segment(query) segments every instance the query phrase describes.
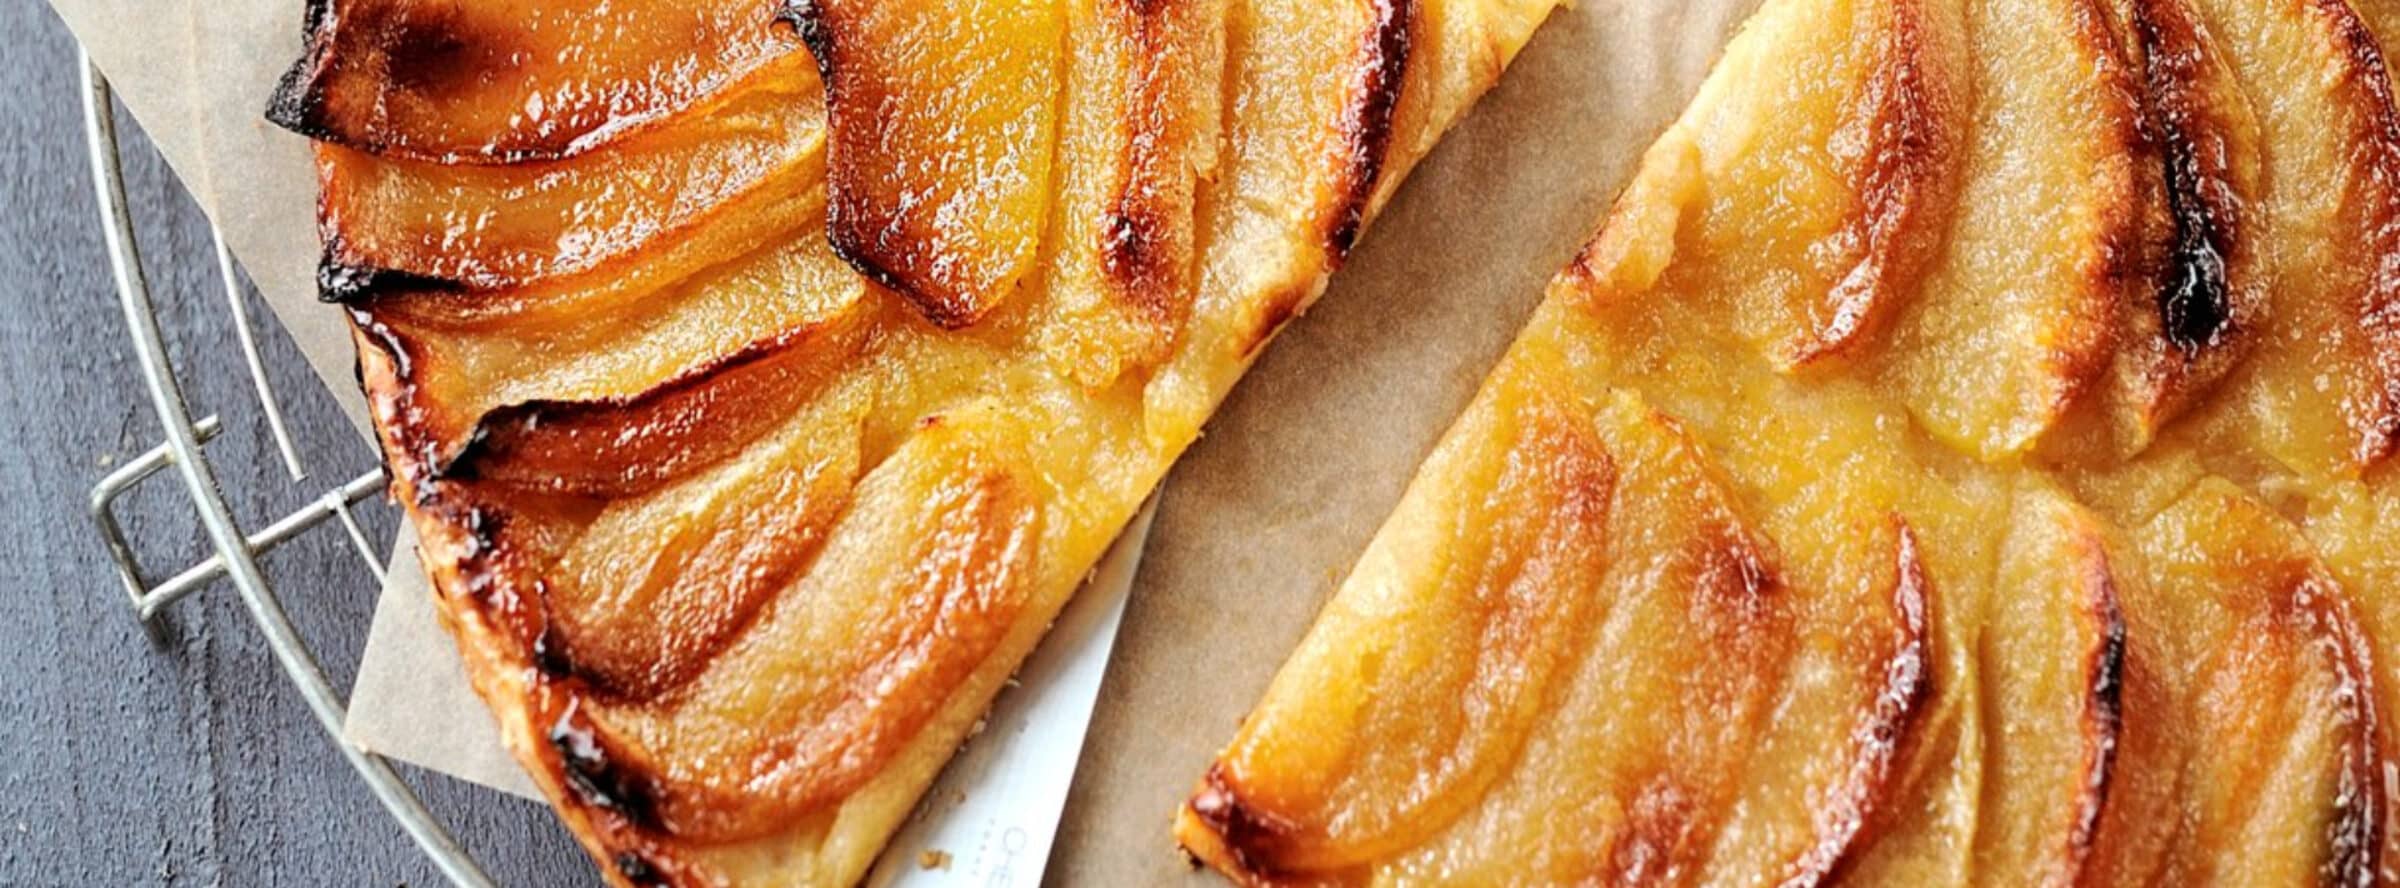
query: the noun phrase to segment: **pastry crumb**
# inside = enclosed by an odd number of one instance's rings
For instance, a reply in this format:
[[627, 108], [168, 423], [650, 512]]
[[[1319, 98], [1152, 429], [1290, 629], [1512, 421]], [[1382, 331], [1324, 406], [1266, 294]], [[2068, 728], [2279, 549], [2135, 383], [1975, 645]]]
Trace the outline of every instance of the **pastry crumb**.
[[918, 864], [922, 870], [948, 870], [952, 859], [948, 852], [939, 850], [924, 850], [918, 857]]

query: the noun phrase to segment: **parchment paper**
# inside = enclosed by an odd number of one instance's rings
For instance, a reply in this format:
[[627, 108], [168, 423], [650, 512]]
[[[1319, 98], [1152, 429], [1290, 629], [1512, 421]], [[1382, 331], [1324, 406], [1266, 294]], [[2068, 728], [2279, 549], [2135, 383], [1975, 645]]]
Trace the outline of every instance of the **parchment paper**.
[[[1281, 335], [1167, 480], [1049, 866], [1051, 882], [1076, 885], [1153, 885], [1194, 877], [1166, 834], [1171, 815], [1391, 507], [1419, 462], [1538, 300], [1543, 284], [1584, 239], [1644, 148], [1686, 102], [1734, 27], [1759, 0], [1587, 0], [1553, 15], [1501, 82], [1410, 177], [1316, 309]], [[302, 0], [51, 0], [225, 236], [279, 318], [354, 421], [364, 423], [340, 313], [314, 302], [314, 187], [303, 140], [266, 124], [260, 115], [276, 78], [298, 53]], [[524, 777], [496, 746], [490, 721], [466, 689], [454, 650], [438, 630], [404, 538], [361, 670], [351, 731], [370, 748], [469, 779], [524, 791]]]

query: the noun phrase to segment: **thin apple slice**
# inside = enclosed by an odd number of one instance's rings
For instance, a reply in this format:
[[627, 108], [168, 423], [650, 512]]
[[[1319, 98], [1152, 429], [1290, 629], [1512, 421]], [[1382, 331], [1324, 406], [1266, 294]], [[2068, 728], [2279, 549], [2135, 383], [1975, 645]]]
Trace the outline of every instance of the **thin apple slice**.
[[2096, 884], [2373, 884], [2386, 828], [2382, 747], [2366, 639], [2353, 621], [2343, 592], [2295, 529], [2235, 485], [2214, 478], [2203, 481], [2129, 535], [2145, 572], [2124, 594], [2129, 646], [2126, 663], [2124, 738], [2089, 873]]
[[[783, 191], [758, 187], [725, 200], [686, 236], [656, 238], [644, 247], [581, 271], [542, 277], [525, 284], [487, 289], [470, 288], [454, 281], [386, 269], [329, 262], [319, 265], [319, 295], [324, 301], [341, 304], [397, 326], [468, 336], [551, 337], [575, 342], [591, 338], [598, 318], [617, 320], [663, 305], [679, 304], [682, 294], [709, 286], [711, 281], [758, 277], [759, 263], [822, 254], [844, 279], [858, 276], [826, 248], [805, 243], [822, 237], [792, 236], [791, 231], [821, 228], [825, 210], [822, 189]], [[807, 179], [822, 176], [822, 150], [805, 155], [793, 177]], [[808, 298], [811, 293], [784, 293], [784, 299]]]
[[829, 108], [828, 230], [836, 250], [863, 273], [914, 302], [930, 321], [949, 329], [972, 325], [1003, 300], [1033, 267], [1048, 219], [1068, 18], [1058, 0], [974, 0], [965, 4], [924, 0], [798, 0], [787, 7], [822, 70]]
[[[1627, 557], [1609, 522], [1619, 494], [1620, 459], [1591, 420], [1542, 393], [1502, 383], [1426, 468], [1424, 483], [1368, 554], [1216, 766], [1177, 827], [1186, 845], [1229, 872], [1296, 876], [1373, 863], [1407, 850], [1472, 807], [1506, 771], [1581, 657], [1584, 630], [1628, 593], [1605, 582], [1612, 563]], [[1723, 518], [1682, 511], [1665, 537], [1732, 532]], [[1400, 535], [1442, 551], [1441, 565], [1399, 563]], [[1655, 594], [1698, 596], [1680, 575]]]
[[[1729, 264], [1726, 277], [1758, 281], [1735, 295], [1742, 332], [1784, 369], [1851, 352], [1880, 333], [1899, 306], [1913, 298], [1927, 262], [1932, 260], [1957, 191], [1969, 89], [1959, 12], [1942, 0], [1769, 3], [1737, 37], [1678, 125], [1691, 132], [1709, 188], [1703, 213], [1702, 229], [1744, 241], [1703, 247]], [[1742, 218], [1773, 220], [1757, 229], [1729, 223]]]
[[2152, 222], [2155, 234], [2144, 250], [2135, 284], [2149, 288], [2149, 299], [2137, 290], [2124, 301], [2113, 368], [2094, 397], [2115, 445], [2101, 449], [2119, 457], [2147, 447], [2161, 429], [2207, 395], [2245, 357], [2256, 340], [2266, 300], [2267, 274], [2254, 211], [2264, 195], [2262, 135], [2248, 96], [2242, 92], [2216, 38], [2202, 25], [2188, 0], [2122, 0], [2126, 50], [2138, 69], [2144, 96], [2145, 139], [2136, 161], [2154, 165], [2166, 213]]
[[2143, 191], [2136, 188], [2133, 148], [2138, 135], [2137, 94], [2103, 10], [2092, 0], [2014, 0], [1965, 4], [1973, 70], [1961, 99], [1972, 117], [1958, 149], [1963, 183], [1938, 261], [1928, 270], [1921, 299], [1900, 317], [1880, 357], [1879, 376], [1937, 438], [1976, 456], [1991, 458], [2022, 451], [2052, 426], [2104, 366], [2113, 340], [2111, 322], [2125, 286], [2118, 270], [2140, 233]]
[[775, 26], [772, 7], [759, 0], [545, 0], [507, 4], [433, 0], [315, 0], [309, 4], [306, 54], [285, 76], [269, 108], [269, 119], [303, 134], [377, 155], [443, 162], [485, 163], [562, 158], [602, 145], [662, 116], [682, 111], [756, 71], [801, 58], [792, 32]]
[[1468, 3], [1391, 0], [1333, 3], [1310, 0], [1240, 0], [1229, 7], [1225, 20], [1222, 137], [1216, 177], [1201, 207], [1199, 285], [1180, 346], [1144, 388], [1145, 421], [1154, 442], [1180, 441], [1192, 437], [1226, 390], [1266, 344], [1324, 291], [1326, 272], [1336, 269], [1407, 171], [1464, 112], [1494, 71], [1504, 69], [1554, 5], [1546, 0], [1478, 0]]
[[546, 597], [547, 628], [541, 639], [544, 668], [582, 678], [603, 700], [654, 699], [689, 682], [803, 569], [847, 506], [863, 461], [858, 416], [839, 403], [810, 411], [721, 464], [667, 489], [609, 502], [582, 530], [560, 558]]
[[1582, 402], [1538, 343], [1520, 346], [1436, 452], [1396, 512], [1177, 820], [1185, 847], [1238, 879], [1279, 884], [1366, 877], [1463, 881], [1636, 879], [1676, 870], [1732, 883], [1826, 872], [1850, 849], [1860, 823], [1881, 799], [1885, 765], [1924, 691], [1925, 583], [1911, 536], [1888, 520], [1855, 530], [1880, 541], [1882, 564], [1862, 564], [1856, 587], [1796, 587], [1700, 449], [1675, 423], [1628, 396]]
[[583, 271], [669, 236], [687, 236], [707, 218], [756, 190], [802, 191], [819, 183], [824, 136], [820, 86], [808, 68], [788, 66], [755, 78], [706, 113], [637, 134], [574, 158], [506, 166], [477, 166], [379, 158], [336, 145], [319, 146], [320, 224], [328, 233], [325, 262], [355, 276], [371, 268], [460, 289], [487, 291]]
[[830, 318], [803, 324], [719, 357], [634, 395], [592, 400], [535, 400], [510, 403], [481, 416], [457, 452], [437, 468], [438, 475], [583, 496], [635, 496], [737, 453], [811, 399], [854, 360], [866, 337], [861, 311], [844, 311]]
[[1129, 370], [1148, 368], [1170, 355], [1189, 316], [1197, 282], [1200, 185], [1216, 173], [1227, 0], [1066, 0], [1070, 25], [1068, 86], [1060, 139], [1058, 243], [1052, 254], [1047, 288], [1056, 322], [1044, 326], [1045, 348], [1064, 370], [1089, 387], [1102, 387]]
[[2246, 381], [2223, 402], [2209, 436], [2245, 441], [2302, 474], [2325, 477], [2359, 474], [2387, 458], [2400, 443], [2400, 276], [2392, 272], [2400, 263], [2400, 123], [2382, 55], [2365, 24], [2346, 2], [2193, 0], [2256, 111], [2266, 143], [2266, 194], [2256, 213], [2262, 239], [2277, 246], [2265, 326]]
[[515, 322], [461, 329], [414, 322], [400, 313], [361, 312], [361, 343], [387, 353], [395, 384], [373, 400], [391, 444], [420, 457], [426, 471], [588, 495], [630, 495], [723, 457], [781, 422], [863, 346], [874, 313], [862, 279], [833, 256], [820, 238], [801, 237], [610, 311], [589, 312], [563, 325]]
[[2107, 549], [2107, 529], [2093, 516], [2052, 491], [2038, 490], [2020, 494], [1990, 593], [1982, 608], [1983, 628], [1974, 657], [1980, 675], [1983, 793], [1977, 810], [1973, 870], [1983, 879], [2060, 886], [2074, 884], [2089, 856], [2111, 780], [2122, 720], [2120, 693], [2126, 631]]

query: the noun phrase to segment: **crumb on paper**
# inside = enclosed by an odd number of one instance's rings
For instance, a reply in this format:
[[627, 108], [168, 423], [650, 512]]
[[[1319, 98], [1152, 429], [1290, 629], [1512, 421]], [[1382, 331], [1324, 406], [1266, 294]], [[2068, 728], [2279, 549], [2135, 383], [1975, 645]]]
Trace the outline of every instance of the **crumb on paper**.
[[936, 849], [930, 849], [921, 852], [918, 857], [918, 864], [921, 870], [949, 870], [952, 857], [948, 852]]

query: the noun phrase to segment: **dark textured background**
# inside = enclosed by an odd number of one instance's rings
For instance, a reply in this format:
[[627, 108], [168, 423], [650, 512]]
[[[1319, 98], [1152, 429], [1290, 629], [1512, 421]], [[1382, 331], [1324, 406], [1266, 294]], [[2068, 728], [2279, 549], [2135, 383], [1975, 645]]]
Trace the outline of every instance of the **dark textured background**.
[[[285, 685], [229, 587], [221, 584], [174, 607], [157, 639], [138, 626], [84, 508], [88, 489], [103, 473], [160, 441], [108, 280], [82, 134], [74, 41], [43, 2], [0, 0], [0, 627], [0, 886], [230, 885], [439, 885], [441, 880], [373, 801]], [[238, 358], [201, 215], [124, 117], [128, 187], [168, 337], [196, 413], [221, 413], [228, 429], [210, 448], [235, 510], [254, 528], [366, 468], [373, 458], [278, 330], [262, 329], [261, 342], [313, 476], [299, 485], [283, 474]], [[592, 882], [590, 865], [540, 806], [411, 770], [407, 775], [496, 878], [509, 885], [578, 885]], [[331, 525], [266, 558], [292, 612], [341, 688], [347, 688], [373, 607], [374, 582]], [[175, 481], [160, 475], [123, 505], [128, 530], [155, 575], [165, 576], [202, 554], [205, 541]], [[393, 515], [380, 504], [369, 509], [371, 539], [389, 540]]]

